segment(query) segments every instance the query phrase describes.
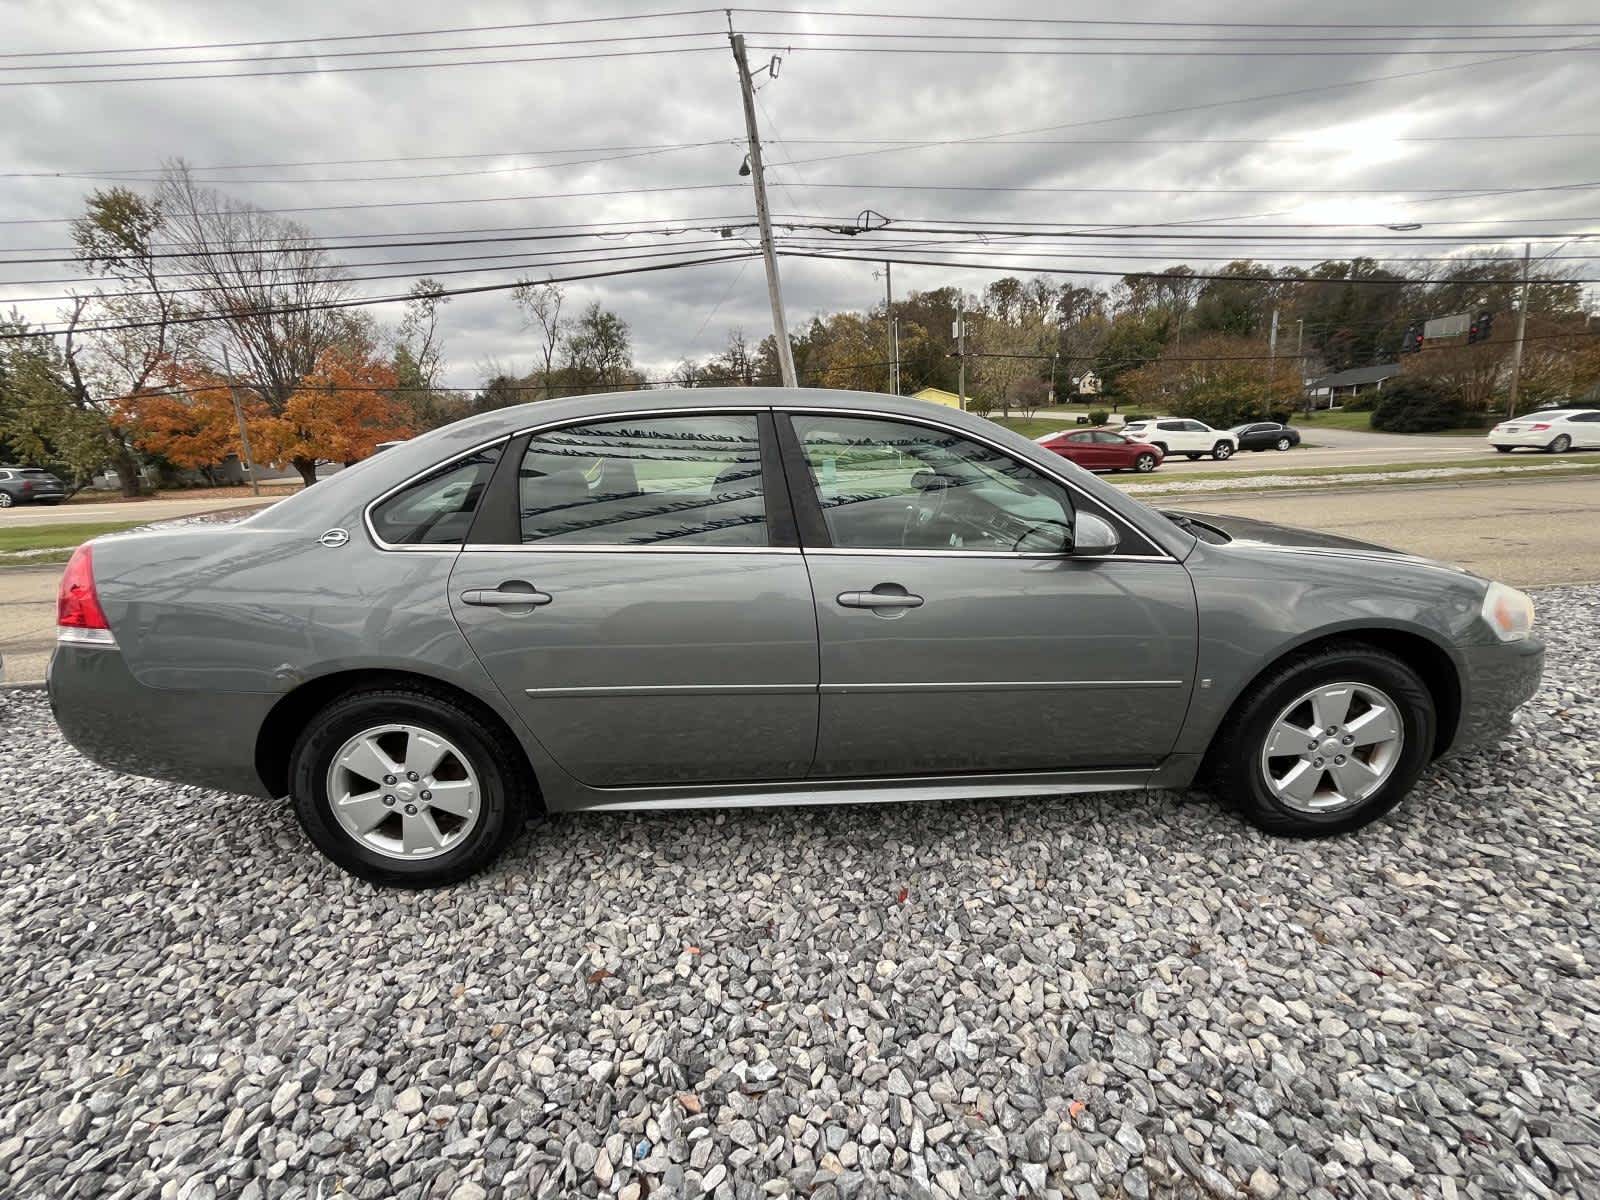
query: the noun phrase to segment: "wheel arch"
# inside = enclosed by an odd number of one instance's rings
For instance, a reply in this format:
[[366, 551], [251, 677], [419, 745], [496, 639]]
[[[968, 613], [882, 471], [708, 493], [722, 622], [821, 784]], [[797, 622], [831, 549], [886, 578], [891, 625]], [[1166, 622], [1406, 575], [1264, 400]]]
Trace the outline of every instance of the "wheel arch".
[[543, 795], [537, 772], [514, 729], [494, 708], [463, 687], [426, 672], [389, 668], [351, 668], [308, 679], [279, 699], [268, 713], [257, 735], [254, 757], [255, 771], [270, 795], [283, 796], [289, 792], [289, 756], [298, 736], [318, 712], [343, 695], [375, 688], [418, 687], [446, 695], [472, 711], [518, 747], [532, 793], [542, 808]]
[[1463, 698], [1460, 669], [1448, 651], [1434, 639], [1413, 630], [1393, 627], [1358, 626], [1321, 632], [1288, 646], [1266, 661], [1240, 686], [1208, 739], [1201, 774], [1209, 770], [1212, 751], [1262, 677], [1297, 659], [1308, 657], [1333, 645], [1359, 643], [1389, 652], [1418, 672], [1434, 702], [1436, 721], [1431, 758], [1440, 757], [1453, 743], [1461, 718]]

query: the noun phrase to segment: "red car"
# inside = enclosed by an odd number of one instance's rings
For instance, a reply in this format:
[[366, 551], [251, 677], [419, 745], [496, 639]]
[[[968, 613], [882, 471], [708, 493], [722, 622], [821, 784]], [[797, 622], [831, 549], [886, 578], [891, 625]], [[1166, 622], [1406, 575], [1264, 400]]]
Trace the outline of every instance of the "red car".
[[1089, 470], [1096, 471], [1133, 470], [1143, 474], [1153, 471], [1163, 460], [1163, 453], [1157, 445], [1135, 441], [1106, 429], [1064, 431], [1050, 434], [1036, 439], [1041, 446]]

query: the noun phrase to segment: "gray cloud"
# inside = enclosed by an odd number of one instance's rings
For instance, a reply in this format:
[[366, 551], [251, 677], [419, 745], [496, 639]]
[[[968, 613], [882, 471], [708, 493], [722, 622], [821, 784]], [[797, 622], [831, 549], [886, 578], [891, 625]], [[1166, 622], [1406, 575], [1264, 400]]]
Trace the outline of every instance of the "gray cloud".
[[[846, 53], [794, 48], [760, 96], [776, 210], [845, 219], [868, 207], [895, 217], [1109, 224], [1285, 213], [1270, 220], [1405, 221], [1492, 220], [1509, 229], [1535, 219], [1597, 215], [1600, 200], [1589, 190], [1426, 202], [1323, 194], [1205, 195], [1196, 188], [1314, 188], [1509, 187], [1586, 181], [1598, 177], [1597, 140], [1406, 142], [1395, 137], [1597, 130], [1591, 108], [1595, 55], [1545, 55], [1243, 105], [1200, 107], [1221, 100], [1427, 70], [1460, 60], [1399, 54], [1317, 58], [1131, 57]], [[177, 155], [196, 165], [523, 151], [564, 147], [717, 140], [715, 146], [611, 162], [455, 178], [336, 183], [218, 183], [235, 196], [272, 208], [738, 183], [742, 121], [731, 57], [721, 48], [705, 54], [275, 78], [3, 89], [9, 113], [0, 134], [7, 172], [149, 167]], [[247, 40], [593, 16], [582, 3], [527, 6], [398, 2], [173, 8], [127, 0], [61, 8], [28, 4], [10, 12], [8, 42], [12, 51]], [[760, 266], [721, 265], [571, 286], [573, 306], [598, 298], [633, 326], [639, 363], [652, 373], [718, 348], [733, 325], [758, 338], [770, 327]], [[303, 213], [297, 218], [319, 235], [722, 216], [752, 211], [747, 189]], [[1163, 5], [1163, 20], [1399, 22], [1581, 21], [1595, 15], [1585, 4], [1536, 3], [1512, 10], [1484, 0], [1395, 8], [1367, 0], [1338, 6], [1251, 2]], [[533, 347], [508, 296], [460, 297], [445, 310], [451, 379], [473, 380], [481, 360], [526, 368]], [[791, 325], [819, 311], [881, 302], [872, 264], [783, 260]], [[864, 148], [810, 145], [782, 138], [962, 138], [1055, 126], [1036, 138], [1151, 139], [1134, 144], [960, 145], [790, 165], [785, 163]], [[433, 44], [528, 41], [703, 29], [702, 44], [723, 46], [720, 16], [443, 37]], [[0, 209], [8, 221], [70, 216], [92, 184], [68, 179], [2, 179]], [[278, 175], [390, 175], [525, 166], [528, 159], [312, 168]], [[998, 188], [1112, 186], [1173, 189], [1153, 195], [895, 191], [888, 184], [968, 185]], [[1001, 272], [906, 266], [895, 269], [897, 292], [955, 282], [975, 290]], [[890, 28], [837, 16], [739, 16], [742, 28], [829, 31]], [[0, 240], [8, 248], [65, 245], [64, 225], [4, 224]], [[7, 301], [61, 290], [3, 284], [41, 274], [38, 268], [0, 266], [0, 293]], [[345, 257], [368, 264], [450, 250], [389, 250]], [[940, 2], [928, 12], [972, 16], [972, 6]], [[24, 309], [36, 321], [54, 316], [49, 304]], [[751, 33], [751, 42], [785, 44], [790, 37]], [[647, 12], [660, 5], [627, 4], [606, 11]], [[490, 282], [488, 276], [450, 276], [450, 283]], [[978, 31], [925, 23], [924, 32]], [[257, 179], [273, 171], [209, 173]], [[1104, 119], [1170, 109], [1135, 121]]]

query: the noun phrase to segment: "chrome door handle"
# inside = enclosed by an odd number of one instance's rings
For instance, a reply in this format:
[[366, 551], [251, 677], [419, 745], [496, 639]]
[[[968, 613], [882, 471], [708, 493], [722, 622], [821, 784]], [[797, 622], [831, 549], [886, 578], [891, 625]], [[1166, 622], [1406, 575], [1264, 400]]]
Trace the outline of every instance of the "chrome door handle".
[[914, 608], [924, 605], [924, 599], [920, 596], [907, 593], [886, 593], [853, 591], [840, 593], [836, 598], [840, 606], [865, 609]]
[[530, 591], [508, 591], [497, 589], [471, 589], [461, 593], [461, 600], [464, 604], [478, 606], [511, 607], [515, 606], [528, 607], [542, 606], [551, 603], [553, 599], [551, 595], [536, 590]]

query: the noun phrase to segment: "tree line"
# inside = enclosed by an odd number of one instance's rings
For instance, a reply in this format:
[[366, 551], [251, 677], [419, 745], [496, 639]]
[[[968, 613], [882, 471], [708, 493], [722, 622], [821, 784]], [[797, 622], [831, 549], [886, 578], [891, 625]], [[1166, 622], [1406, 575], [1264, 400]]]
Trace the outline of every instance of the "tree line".
[[[74, 259], [84, 279], [61, 315], [61, 336], [50, 336], [15, 315], [1, 322], [0, 458], [55, 466], [80, 486], [107, 466], [134, 495], [143, 462], [212, 475], [241, 445], [241, 421], [257, 461], [291, 463], [309, 485], [320, 461], [355, 462], [384, 441], [407, 437], [477, 411], [577, 394], [662, 385], [684, 387], [773, 386], [780, 381], [774, 341], [731, 329], [722, 351], [702, 359], [683, 359], [662, 379], [648, 379], [635, 364], [629, 323], [596, 301], [575, 310], [556, 282], [525, 279], [509, 294], [523, 319], [525, 374], [487, 362], [475, 390], [444, 389], [441, 314], [451, 297], [431, 278], [416, 281], [399, 322], [387, 328], [353, 305], [355, 282], [302, 227], [196, 183], [181, 163], [172, 165], [149, 195], [119, 187], [92, 192], [71, 229]], [[1404, 371], [1461, 414], [1486, 414], [1504, 401], [1520, 263], [1479, 257], [1403, 272], [1368, 258], [1330, 259], [1302, 269], [1240, 259], [1212, 272], [1178, 264], [1101, 287], [1045, 278], [1000, 277], [976, 294], [951, 286], [913, 292], [894, 301], [902, 392], [957, 389], [963, 366], [970, 409], [1028, 413], [1052, 400], [1073, 399], [1085, 374], [1098, 380], [1096, 407], [1182, 412], [1220, 425], [1291, 410], [1301, 401], [1303, 378], [1395, 359], [1407, 326], [1433, 316], [1488, 311], [1498, 315], [1491, 338], [1470, 346], [1457, 339], [1403, 357]], [[1593, 396], [1600, 385], [1600, 337], [1592, 336], [1580, 287], [1558, 263], [1543, 263], [1531, 288], [1521, 388], [1524, 406]], [[890, 312], [881, 308], [815, 314], [791, 335], [801, 385], [887, 392], [891, 379]], [[964, 313], [967, 355], [958, 357], [953, 325]]]

